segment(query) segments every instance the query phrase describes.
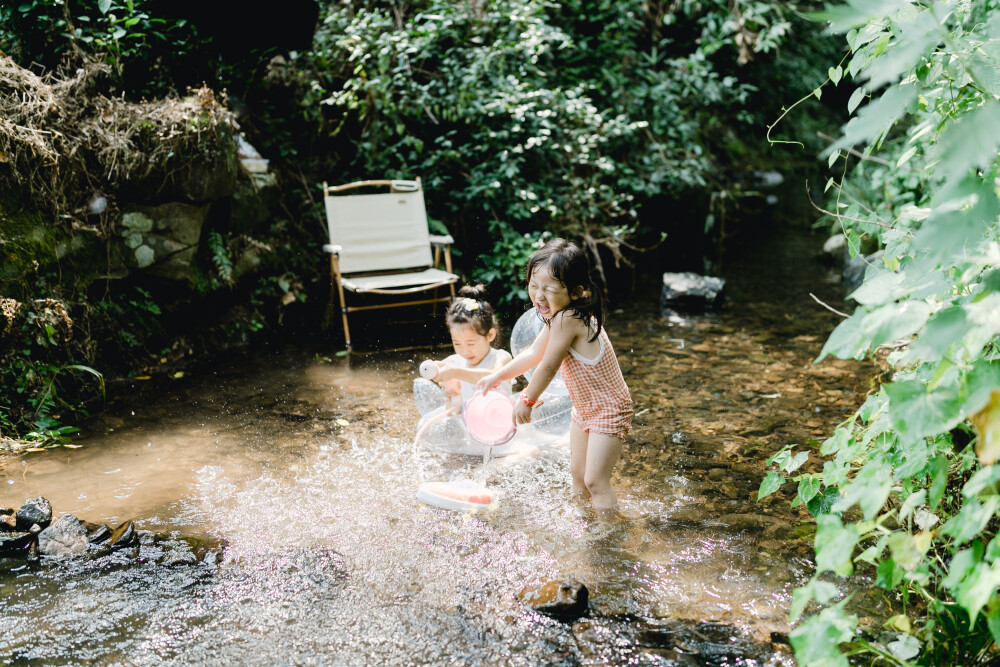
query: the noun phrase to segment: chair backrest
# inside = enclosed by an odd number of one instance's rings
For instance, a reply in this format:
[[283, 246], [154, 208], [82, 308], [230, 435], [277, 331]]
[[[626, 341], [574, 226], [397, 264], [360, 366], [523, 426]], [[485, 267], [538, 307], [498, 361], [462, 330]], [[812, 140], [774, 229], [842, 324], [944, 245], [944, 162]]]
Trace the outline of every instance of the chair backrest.
[[340, 269], [344, 273], [393, 270], [429, 266], [433, 263], [423, 193], [418, 181], [391, 182], [394, 192], [369, 194], [330, 194], [338, 188], [324, 188], [330, 243], [340, 246]]

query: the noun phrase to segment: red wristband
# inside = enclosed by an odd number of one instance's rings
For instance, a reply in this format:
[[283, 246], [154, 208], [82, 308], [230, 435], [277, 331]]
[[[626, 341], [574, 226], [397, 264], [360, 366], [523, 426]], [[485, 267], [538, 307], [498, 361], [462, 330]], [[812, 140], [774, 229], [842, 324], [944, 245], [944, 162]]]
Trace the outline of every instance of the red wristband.
[[539, 403], [539, 401], [533, 401], [528, 399], [525, 392], [521, 392], [520, 397], [521, 402], [526, 406], [533, 407]]

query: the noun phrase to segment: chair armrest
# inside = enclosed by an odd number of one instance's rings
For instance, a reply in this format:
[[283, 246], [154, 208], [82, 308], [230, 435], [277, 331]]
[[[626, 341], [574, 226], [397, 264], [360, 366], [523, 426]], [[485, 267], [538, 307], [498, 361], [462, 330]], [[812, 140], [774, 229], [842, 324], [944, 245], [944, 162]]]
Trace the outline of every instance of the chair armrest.
[[454, 244], [454, 238], [450, 235], [430, 235], [429, 238], [431, 244], [441, 246]]
[[323, 244], [323, 250], [327, 253], [337, 256], [339, 256], [342, 249], [341, 245], [327, 244]]

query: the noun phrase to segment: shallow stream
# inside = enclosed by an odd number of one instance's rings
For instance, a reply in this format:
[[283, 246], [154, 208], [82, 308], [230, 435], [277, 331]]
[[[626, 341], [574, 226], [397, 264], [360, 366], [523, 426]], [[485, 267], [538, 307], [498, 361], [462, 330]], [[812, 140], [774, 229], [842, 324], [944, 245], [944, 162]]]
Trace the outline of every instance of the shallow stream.
[[[601, 522], [569, 493], [568, 448], [547, 445], [538, 457], [518, 462], [493, 459], [486, 483], [501, 494], [496, 512], [469, 515], [423, 506], [414, 497], [421, 481], [476, 476], [483, 460], [411, 447], [418, 417], [410, 391], [421, 358], [449, 353], [443, 348], [357, 356], [349, 363], [329, 349], [297, 347], [254, 353], [200, 373], [135, 388], [142, 400], [117, 401], [74, 442], [80, 446], [0, 458], [0, 506], [19, 506], [26, 497], [45, 496], [56, 512], [111, 526], [132, 518], [139, 527], [222, 558], [167, 567], [150, 551], [21, 566], [0, 573], [0, 664], [15, 664], [466, 665], [791, 665], [787, 613], [792, 589], [811, 576], [811, 525], [807, 512], [788, 509], [789, 494], [755, 502], [766, 457], [786, 444], [825, 438], [863, 399], [871, 369], [852, 362], [811, 363], [838, 318], [809, 297], [810, 292], [831, 305], [842, 304], [837, 274], [815, 261], [822, 239], [805, 228], [782, 227], [745, 244], [726, 261], [728, 303], [719, 313], [671, 319], [659, 311], [654, 283], [633, 302], [610, 313], [608, 329], [636, 403], [636, 424], [614, 478], [625, 519]], [[571, 624], [526, 611], [515, 597], [524, 586], [571, 575], [589, 586], [591, 612]]]

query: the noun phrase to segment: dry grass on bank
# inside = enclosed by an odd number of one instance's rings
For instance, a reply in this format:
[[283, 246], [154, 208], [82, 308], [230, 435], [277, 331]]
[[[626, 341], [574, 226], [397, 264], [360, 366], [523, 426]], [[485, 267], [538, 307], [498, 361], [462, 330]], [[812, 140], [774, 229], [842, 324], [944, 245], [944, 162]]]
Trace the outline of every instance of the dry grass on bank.
[[87, 61], [72, 71], [39, 76], [0, 53], [0, 184], [27, 193], [37, 207], [58, 217], [83, 224], [90, 212], [87, 205], [96, 195], [104, 196], [113, 209], [117, 193], [124, 185], [165, 178], [195, 159], [210, 157], [224, 134], [237, 131], [235, 118], [225, 105], [225, 96], [205, 87], [192, 91], [190, 97], [134, 102], [108, 95], [110, 68], [101, 62]]

